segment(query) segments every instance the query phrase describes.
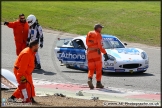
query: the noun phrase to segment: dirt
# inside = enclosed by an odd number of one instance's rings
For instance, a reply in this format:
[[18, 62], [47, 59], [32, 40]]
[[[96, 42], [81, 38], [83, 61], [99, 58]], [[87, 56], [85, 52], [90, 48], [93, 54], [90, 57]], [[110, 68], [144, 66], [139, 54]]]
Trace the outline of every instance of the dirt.
[[[80, 99], [65, 97], [56, 96], [52, 95], [54, 96], [38, 96], [34, 97], [35, 101], [37, 102], [36, 104], [32, 104], [32, 107], [50, 107], [54, 106], [52, 107], [57, 106], [75, 106], [73, 107], [78, 106], [84, 107], [91, 106], [95, 107], [99, 106], [101, 107], [101, 106], [103, 107], [104, 106], [103, 103], [108, 101], [100, 100], [94, 100]], [[1, 90], [1, 99], [5, 98], [6, 99], [7, 99], [12, 95], [13, 91]], [[15, 103], [10, 103], [10, 105], [8, 102], [8, 105], [15, 106], [17, 105], [13, 105]], [[20, 105], [23, 103], [16, 103], [18, 105]], [[26, 105], [28, 104], [25, 105], [31, 107], [31, 104]]]

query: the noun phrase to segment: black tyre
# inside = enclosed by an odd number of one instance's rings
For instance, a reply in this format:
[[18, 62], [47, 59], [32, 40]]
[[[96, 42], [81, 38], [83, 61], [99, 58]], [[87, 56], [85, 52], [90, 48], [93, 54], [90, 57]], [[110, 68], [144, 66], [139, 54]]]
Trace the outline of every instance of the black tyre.
[[68, 64], [66, 64], [66, 68], [70, 68], [71, 66]]

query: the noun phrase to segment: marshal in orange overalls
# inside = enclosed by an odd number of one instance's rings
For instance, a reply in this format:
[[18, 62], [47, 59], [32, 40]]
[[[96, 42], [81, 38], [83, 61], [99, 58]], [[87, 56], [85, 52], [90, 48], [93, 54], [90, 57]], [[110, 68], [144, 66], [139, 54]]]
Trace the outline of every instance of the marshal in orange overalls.
[[18, 20], [14, 22], [9, 22], [9, 24], [7, 25], [9, 28], [13, 28], [14, 38], [16, 47], [16, 51], [17, 57], [21, 51], [25, 48], [26, 48], [26, 43], [28, 35], [29, 27], [27, 22], [23, 23], [20, 22], [20, 20]]
[[100, 33], [96, 31], [91, 31], [87, 34], [86, 43], [88, 47], [87, 52], [88, 66], [89, 70], [88, 74], [88, 78], [92, 78], [94, 73], [95, 70], [96, 72], [96, 79], [97, 81], [101, 81], [102, 71], [102, 59], [101, 52], [105, 54], [106, 52], [104, 48], [102, 46], [102, 37]]
[[[21, 79], [19, 79], [23, 76], [25, 76], [25, 77], [29, 83], [27, 83], [27, 88], [26, 86], [27, 92], [33, 94], [30, 96], [34, 97], [35, 96], [35, 92], [33, 83], [32, 78], [32, 71], [34, 70], [35, 64], [34, 62], [35, 58], [35, 52], [31, 52], [33, 51], [28, 47], [23, 50], [21, 52], [16, 60], [15, 64], [14, 65], [14, 73], [16, 77], [18, 83], [20, 84], [21, 82], [20, 83]], [[22, 98], [22, 95], [18, 87], [14, 92], [13, 95], [14, 96], [17, 98]]]

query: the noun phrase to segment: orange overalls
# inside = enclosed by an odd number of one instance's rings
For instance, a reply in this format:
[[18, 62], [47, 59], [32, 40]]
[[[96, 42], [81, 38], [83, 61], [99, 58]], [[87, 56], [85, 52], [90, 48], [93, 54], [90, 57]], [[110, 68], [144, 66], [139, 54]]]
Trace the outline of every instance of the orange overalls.
[[90, 31], [87, 35], [86, 41], [86, 45], [88, 46], [87, 52], [88, 66], [89, 71], [88, 72], [88, 78], [92, 78], [94, 73], [95, 70], [96, 72], [96, 79], [97, 81], [101, 81], [102, 71], [102, 57], [101, 52], [105, 54], [106, 52], [104, 48], [102, 46], [102, 37], [100, 33], [96, 31]]
[[[21, 80], [19, 79], [23, 76], [25, 76], [25, 78], [26, 78], [28, 82], [27, 83], [27, 87], [26, 87], [28, 94], [29, 92], [32, 97], [36, 96], [35, 95], [35, 92], [33, 83], [32, 78], [32, 71], [34, 70], [35, 64], [34, 62], [35, 58], [35, 52], [31, 52], [33, 51], [28, 47], [23, 50], [21, 52], [17, 58], [15, 63], [14, 66], [14, 73], [16, 77], [18, 83], [19, 85]], [[17, 98], [21, 98], [23, 97], [18, 87], [14, 92], [13, 95], [14, 96]]]
[[22, 23], [18, 20], [14, 22], [9, 22], [9, 24], [7, 25], [9, 28], [13, 28], [14, 38], [16, 47], [16, 51], [17, 57], [21, 51], [25, 48], [26, 48], [26, 43], [28, 35], [29, 27], [27, 21], [26, 23]]

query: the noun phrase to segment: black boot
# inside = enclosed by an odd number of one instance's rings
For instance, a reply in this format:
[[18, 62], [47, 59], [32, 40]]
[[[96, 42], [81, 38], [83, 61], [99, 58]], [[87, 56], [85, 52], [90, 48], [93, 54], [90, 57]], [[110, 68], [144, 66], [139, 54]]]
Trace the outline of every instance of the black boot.
[[41, 69], [41, 65], [40, 64], [36, 64], [35, 67], [35, 69]]
[[104, 87], [101, 83], [101, 81], [97, 81], [96, 86], [96, 88], [104, 88]]
[[8, 97], [8, 102], [16, 102], [16, 97], [12, 95], [9, 99]]
[[38, 103], [34, 100], [33, 96], [31, 99], [32, 103]]
[[89, 86], [90, 89], [94, 89], [93, 83], [92, 82], [92, 78], [88, 78], [88, 82], [87, 82]]

